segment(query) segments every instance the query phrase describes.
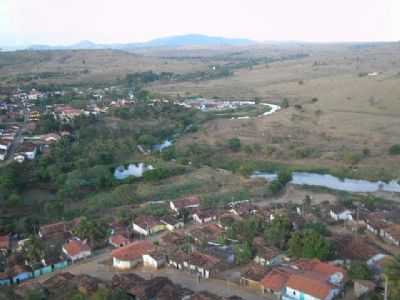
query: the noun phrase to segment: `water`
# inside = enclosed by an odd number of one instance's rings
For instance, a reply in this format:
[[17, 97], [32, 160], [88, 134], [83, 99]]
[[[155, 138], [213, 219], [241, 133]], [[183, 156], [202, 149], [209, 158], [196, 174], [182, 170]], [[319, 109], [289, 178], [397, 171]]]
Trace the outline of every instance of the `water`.
[[[321, 174], [305, 172], [293, 172], [292, 176], [292, 180], [290, 183], [298, 185], [320, 186], [336, 190], [351, 192], [375, 192], [379, 191], [392, 192], [400, 193], [400, 185], [398, 181], [393, 180], [388, 183], [381, 181], [374, 181], [350, 179], [346, 178], [343, 180], [337, 177], [327, 174]], [[262, 178], [268, 181], [271, 181], [277, 178], [277, 174], [273, 173], [263, 172], [254, 172], [251, 178]]]
[[173, 145], [173, 142], [170, 140], [168, 139], [163, 142], [164, 143], [158, 144], [153, 146], [154, 151], [157, 151], [162, 152], [164, 149], [169, 147]]
[[143, 176], [143, 173], [149, 170], [153, 170], [154, 168], [153, 166], [149, 165], [148, 166], [143, 163], [138, 163], [140, 164], [130, 164], [126, 170], [124, 166], [120, 166], [115, 169], [114, 173], [114, 177], [118, 180], [123, 180], [131, 176], [136, 177], [138, 178]]

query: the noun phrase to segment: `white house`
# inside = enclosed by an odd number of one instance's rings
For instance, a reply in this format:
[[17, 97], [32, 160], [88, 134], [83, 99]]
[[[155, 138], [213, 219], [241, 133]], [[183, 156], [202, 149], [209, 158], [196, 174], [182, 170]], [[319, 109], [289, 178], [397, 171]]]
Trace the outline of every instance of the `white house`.
[[91, 250], [88, 244], [84, 240], [83, 242], [77, 239], [72, 239], [74, 240], [71, 240], [63, 246], [62, 250], [69, 259], [73, 262], [89, 257], [91, 254]]
[[0, 149], [0, 160], [4, 161], [5, 160], [7, 155], [7, 151], [2, 149]]
[[165, 225], [160, 222], [159, 220], [152, 216], [147, 215], [143, 215], [136, 218], [133, 223], [133, 230], [141, 235], [147, 236], [161, 231], [165, 229]]
[[184, 226], [184, 225], [183, 221], [179, 220], [176, 218], [172, 216], [166, 216], [161, 219], [161, 223], [165, 225], [166, 229], [170, 231], [174, 231], [176, 229], [183, 228]]
[[154, 247], [152, 242], [148, 240], [141, 240], [129, 244], [123, 247], [116, 249], [112, 251], [113, 265], [115, 268], [124, 270], [133, 268], [143, 261], [143, 255], [148, 253], [152, 251]]
[[200, 206], [201, 200], [199, 197], [195, 196], [189, 196], [191, 197], [187, 197], [173, 201], [170, 201], [170, 208], [174, 211], [178, 213], [181, 209], [188, 209], [197, 208]]
[[0, 150], [3, 150], [8, 151], [12, 144], [13, 143], [9, 140], [4, 139], [0, 139]]
[[211, 209], [207, 210], [200, 210], [194, 213], [193, 213], [192, 217], [195, 222], [199, 224], [203, 224], [211, 222], [216, 220], [217, 219], [217, 215], [215, 210]]
[[166, 258], [165, 251], [157, 250], [153, 250], [155, 251], [152, 251], [143, 255], [142, 257], [143, 261], [143, 264], [145, 267], [149, 267], [154, 269], [158, 269], [163, 266], [166, 262]]
[[331, 218], [335, 220], [336, 221], [352, 221], [353, 219], [352, 211], [349, 211], [351, 210], [340, 207], [333, 207], [332, 209], [331, 207], [330, 214]]
[[34, 144], [29, 142], [24, 142], [20, 147], [20, 152], [29, 160], [34, 160], [36, 156], [37, 152], [37, 145]]

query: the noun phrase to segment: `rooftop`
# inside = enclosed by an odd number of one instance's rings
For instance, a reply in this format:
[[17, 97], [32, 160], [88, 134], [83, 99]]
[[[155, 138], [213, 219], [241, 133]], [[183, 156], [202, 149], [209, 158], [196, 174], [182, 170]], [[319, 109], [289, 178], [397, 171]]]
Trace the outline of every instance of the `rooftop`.
[[85, 251], [90, 251], [90, 249], [89, 245], [85, 242], [79, 241], [81, 240], [77, 240], [73, 239], [75, 240], [71, 240], [63, 246], [63, 247], [68, 254], [68, 255], [73, 256]]
[[148, 240], [142, 240], [140, 241], [136, 241], [129, 244], [123, 247], [116, 249], [112, 251], [112, 256], [120, 260], [127, 261], [132, 261], [140, 258], [142, 255], [147, 253], [154, 249], [154, 246], [152, 242]]

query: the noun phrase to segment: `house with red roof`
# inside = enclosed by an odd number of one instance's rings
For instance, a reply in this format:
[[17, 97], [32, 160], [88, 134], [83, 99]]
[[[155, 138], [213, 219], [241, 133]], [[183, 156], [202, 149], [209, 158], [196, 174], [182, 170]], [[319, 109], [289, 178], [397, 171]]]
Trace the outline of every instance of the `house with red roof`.
[[8, 252], [11, 248], [10, 236], [8, 235], [3, 235], [1, 236], [0, 237], [0, 252]]
[[116, 235], [112, 235], [109, 239], [109, 243], [114, 247], [117, 248], [125, 246], [129, 244], [131, 242], [127, 238], [120, 234], [114, 234]]
[[113, 267], [120, 269], [129, 269], [134, 267], [143, 261], [143, 255], [149, 253], [154, 250], [154, 246], [152, 242], [148, 240], [139, 240], [141, 241], [136, 241], [129, 244], [123, 247], [116, 249], [112, 251], [113, 263]]
[[64, 244], [62, 250], [69, 259], [73, 262], [89, 257], [91, 254], [91, 250], [89, 246], [86, 242], [87, 241], [82, 241], [77, 239], [73, 239], [69, 241], [67, 242], [69, 243]]
[[327, 263], [322, 262], [317, 259], [311, 260], [302, 260], [288, 267], [279, 267], [275, 268], [261, 280], [264, 292], [271, 293], [284, 300], [330, 300], [337, 296], [343, 288], [345, 282], [347, 278], [347, 273], [343, 268]]
[[180, 210], [185, 209], [190, 209], [197, 208], [200, 206], [201, 200], [198, 196], [191, 196], [183, 198], [174, 201], [170, 201], [170, 208], [177, 213], [179, 213]]
[[137, 233], [141, 235], [148, 236], [155, 233], [165, 230], [165, 226], [160, 220], [153, 216], [149, 215], [142, 215], [135, 218], [135, 219], [133, 223], [133, 230]]

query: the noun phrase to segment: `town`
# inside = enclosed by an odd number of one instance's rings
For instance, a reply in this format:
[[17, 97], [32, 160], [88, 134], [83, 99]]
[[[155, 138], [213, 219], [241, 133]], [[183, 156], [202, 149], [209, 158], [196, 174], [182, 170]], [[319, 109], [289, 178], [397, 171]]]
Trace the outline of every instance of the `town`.
[[262, 1], [221, 1], [0, 0], [0, 300], [400, 300], [400, 31], [400, 1], [355, 0], [351, 1]]

